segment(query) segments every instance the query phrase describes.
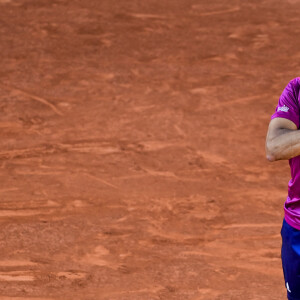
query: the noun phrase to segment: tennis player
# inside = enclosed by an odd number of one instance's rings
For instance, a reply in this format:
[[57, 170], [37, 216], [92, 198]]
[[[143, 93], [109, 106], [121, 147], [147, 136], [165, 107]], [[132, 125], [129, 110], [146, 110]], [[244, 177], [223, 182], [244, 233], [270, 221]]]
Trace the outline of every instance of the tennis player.
[[287, 288], [287, 298], [290, 300], [300, 300], [300, 132], [299, 128], [300, 114], [300, 77], [290, 81], [283, 91], [281, 95], [275, 112], [271, 118], [266, 139], [266, 155], [268, 160], [272, 162], [278, 160], [289, 160], [289, 164], [291, 169], [291, 179], [288, 185], [288, 195], [284, 205], [284, 217], [281, 230], [282, 242], [281, 256], [286, 290]]

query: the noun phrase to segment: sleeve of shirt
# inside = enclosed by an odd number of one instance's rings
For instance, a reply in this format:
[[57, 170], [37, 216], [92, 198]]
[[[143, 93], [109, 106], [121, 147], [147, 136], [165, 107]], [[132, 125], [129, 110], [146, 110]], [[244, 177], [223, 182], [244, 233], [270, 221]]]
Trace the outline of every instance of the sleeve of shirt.
[[278, 118], [283, 118], [288, 119], [293, 122], [294, 122], [298, 129], [299, 127], [299, 121], [300, 109], [298, 99], [299, 88], [299, 84], [297, 78], [291, 80], [287, 86], [286, 86], [281, 95], [279, 99], [279, 101], [274, 114], [272, 115], [271, 119]]

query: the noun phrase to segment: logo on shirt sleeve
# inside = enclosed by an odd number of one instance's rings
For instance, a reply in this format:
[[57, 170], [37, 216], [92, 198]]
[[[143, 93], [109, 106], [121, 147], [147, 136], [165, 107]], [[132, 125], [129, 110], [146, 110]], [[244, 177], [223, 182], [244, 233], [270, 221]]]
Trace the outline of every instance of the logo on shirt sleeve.
[[289, 107], [288, 107], [284, 105], [285, 106], [278, 107], [277, 111], [288, 112], [289, 111]]

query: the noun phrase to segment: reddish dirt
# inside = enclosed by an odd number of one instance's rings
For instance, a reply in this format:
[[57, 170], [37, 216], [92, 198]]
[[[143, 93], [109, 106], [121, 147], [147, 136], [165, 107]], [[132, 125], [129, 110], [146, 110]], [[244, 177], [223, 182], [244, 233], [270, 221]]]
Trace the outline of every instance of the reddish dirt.
[[0, 192], [0, 300], [98, 299], [105, 300], [186, 299], [191, 300], [286, 299], [280, 257], [280, 232], [289, 173], [288, 162], [268, 163], [265, 158], [264, 143], [268, 122], [281, 92], [289, 80], [299, 75], [299, 18], [297, 13], [300, 1], [252, 0], [213, 1], [179, 0], [116, 1], [108, 0], [0, 0], [0, 100], [1, 111]]

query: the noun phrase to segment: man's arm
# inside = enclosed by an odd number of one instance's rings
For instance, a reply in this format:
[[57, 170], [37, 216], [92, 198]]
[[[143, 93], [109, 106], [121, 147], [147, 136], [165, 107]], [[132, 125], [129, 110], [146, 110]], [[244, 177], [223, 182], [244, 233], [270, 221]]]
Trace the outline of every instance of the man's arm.
[[271, 120], [269, 126], [266, 141], [266, 156], [269, 161], [283, 160], [292, 158], [296, 156], [300, 155], [300, 130], [297, 130], [297, 127], [294, 122], [284, 118], [275, 118]]

